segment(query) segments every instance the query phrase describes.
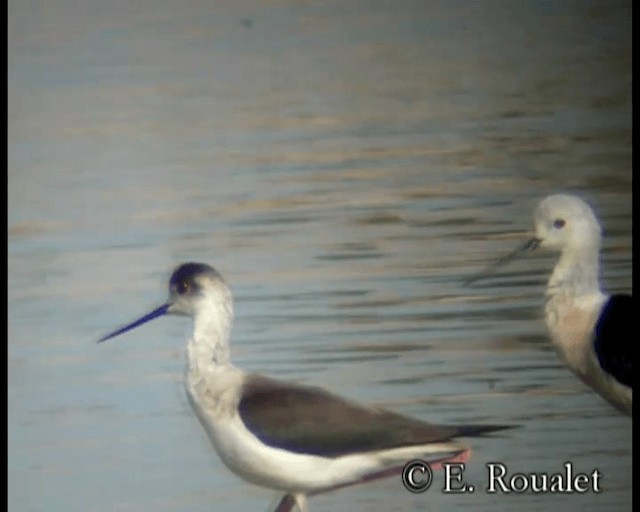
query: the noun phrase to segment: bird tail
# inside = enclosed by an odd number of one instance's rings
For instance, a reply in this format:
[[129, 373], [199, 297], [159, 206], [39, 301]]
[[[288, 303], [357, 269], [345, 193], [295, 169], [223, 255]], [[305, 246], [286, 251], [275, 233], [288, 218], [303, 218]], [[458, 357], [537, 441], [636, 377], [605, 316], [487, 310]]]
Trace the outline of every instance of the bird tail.
[[462, 426], [451, 426], [458, 429], [458, 433], [456, 433], [456, 437], [480, 437], [491, 433], [514, 428], [518, 428], [518, 425], [466, 425]]

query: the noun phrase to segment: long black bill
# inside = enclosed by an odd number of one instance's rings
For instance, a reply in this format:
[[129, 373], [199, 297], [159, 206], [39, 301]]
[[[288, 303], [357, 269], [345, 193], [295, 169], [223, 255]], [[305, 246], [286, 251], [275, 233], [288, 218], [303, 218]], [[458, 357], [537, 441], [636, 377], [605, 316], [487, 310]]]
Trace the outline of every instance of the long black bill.
[[467, 279], [464, 283], [465, 286], [469, 286], [474, 284], [479, 280], [491, 276], [497, 269], [511, 261], [523, 252], [536, 250], [535, 249], [540, 245], [541, 241], [539, 238], [531, 238], [524, 244], [518, 247], [495, 262], [480, 273]]
[[105, 341], [109, 339], [117, 336], [135, 328], [143, 324], [156, 318], [164, 315], [168, 313], [169, 304], [168, 303], [161, 306], [140, 318], [131, 323], [112, 332], [99, 339], [98, 343]]

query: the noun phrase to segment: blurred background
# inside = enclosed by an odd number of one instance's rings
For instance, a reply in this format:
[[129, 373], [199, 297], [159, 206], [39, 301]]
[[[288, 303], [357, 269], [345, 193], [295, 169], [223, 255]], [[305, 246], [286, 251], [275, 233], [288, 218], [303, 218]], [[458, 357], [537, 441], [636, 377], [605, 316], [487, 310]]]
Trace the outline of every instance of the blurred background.
[[[8, 505], [10, 511], [265, 511], [274, 493], [243, 482], [223, 467], [191, 412], [182, 388], [183, 348], [191, 329], [188, 319], [162, 319], [101, 346], [98, 337], [165, 301], [171, 268], [186, 260], [213, 264], [228, 280], [237, 301], [231, 356], [244, 369], [325, 387], [344, 395], [436, 423], [507, 423], [521, 428], [477, 441], [464, 478], [479, 489], [472, 495], [442, 495], [438, 473], [429, 492], [412, 496], [395, 478], [311, 498], [310, 510], [546, 510], [615, 511], [631, 509], [631, 424], [563, 367], [548, 341], [542, 318], [544, 285], [556, 257], [543, 253], [524, 256], [470, 289], [463, 281], [524, 241], [536, 202], [552, 192], [578, 193], [594, 207], [604, 226], [602, 282], [607, 291], [631, 293], [631, 1], [311, 0], [170, 1], [10, 0], [8, 6]], [[560, 472], [569, 460], [577, 472], [601, 471], [602, 494], [485, 495], [487, 461], [501, 461], [513, 472]]]

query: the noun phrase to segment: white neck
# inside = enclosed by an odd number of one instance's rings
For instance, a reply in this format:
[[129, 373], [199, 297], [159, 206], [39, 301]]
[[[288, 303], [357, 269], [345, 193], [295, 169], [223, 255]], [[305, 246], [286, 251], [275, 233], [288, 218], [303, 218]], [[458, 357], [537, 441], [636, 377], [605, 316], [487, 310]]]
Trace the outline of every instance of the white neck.
[[591, 348], [594, 327], [600, 310], [607, 298], [599, 289], [598, 277], [599, 257], [597, 249], [591, 251], [575, 252], [567, 251], [563, 252], [550, 278], [546, 293], [545, 320], [553, 344], [569, 367], [586, 382], [590, 382], [590, 369], [592, 363]]
[[190, 365], [204, 365], [226, 366], [230, 364], [229, 341], [233, 315], [232, 301], [230, 295], [218, 295], [201, 299], [194, 317], [194, 327], [193, 334], [188, 344], [188, 355]]
[[600, 293], [599, 282], [599, 254], [597, 250], [587, 249], [582, 252], [572, 251], [563, 251], [558, 262], [555, 267], [548, 282], [547, 293], [547, 297], [552, 297], [559, 293], [576, 297]]

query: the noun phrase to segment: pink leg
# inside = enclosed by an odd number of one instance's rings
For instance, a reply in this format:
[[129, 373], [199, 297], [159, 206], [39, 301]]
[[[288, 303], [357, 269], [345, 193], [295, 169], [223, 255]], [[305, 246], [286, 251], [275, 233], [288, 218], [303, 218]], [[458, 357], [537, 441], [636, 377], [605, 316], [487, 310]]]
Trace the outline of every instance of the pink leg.
[[294, 498], [289, 494], [285, 494], [278, 503], [276, 507], [272, 512], [291, 512], [296, 504]]
[[[403, 465], [391, 467], [366, 476], [360, 479], [342, 484], [329, 488], [309, 493], [309, 495], [313, 495], [331, 491], [350, 486], [370, 482], [376, 480], [398, 475], [401, 473], [405, 465], [404, 463]], [[452, 457], [446, 457], [428, 462], [432, 470], [438, 470], [442, 469], [444, 463], [464, 463], [470, 459], [471, 448], [468, 448], [457, 453]]]

